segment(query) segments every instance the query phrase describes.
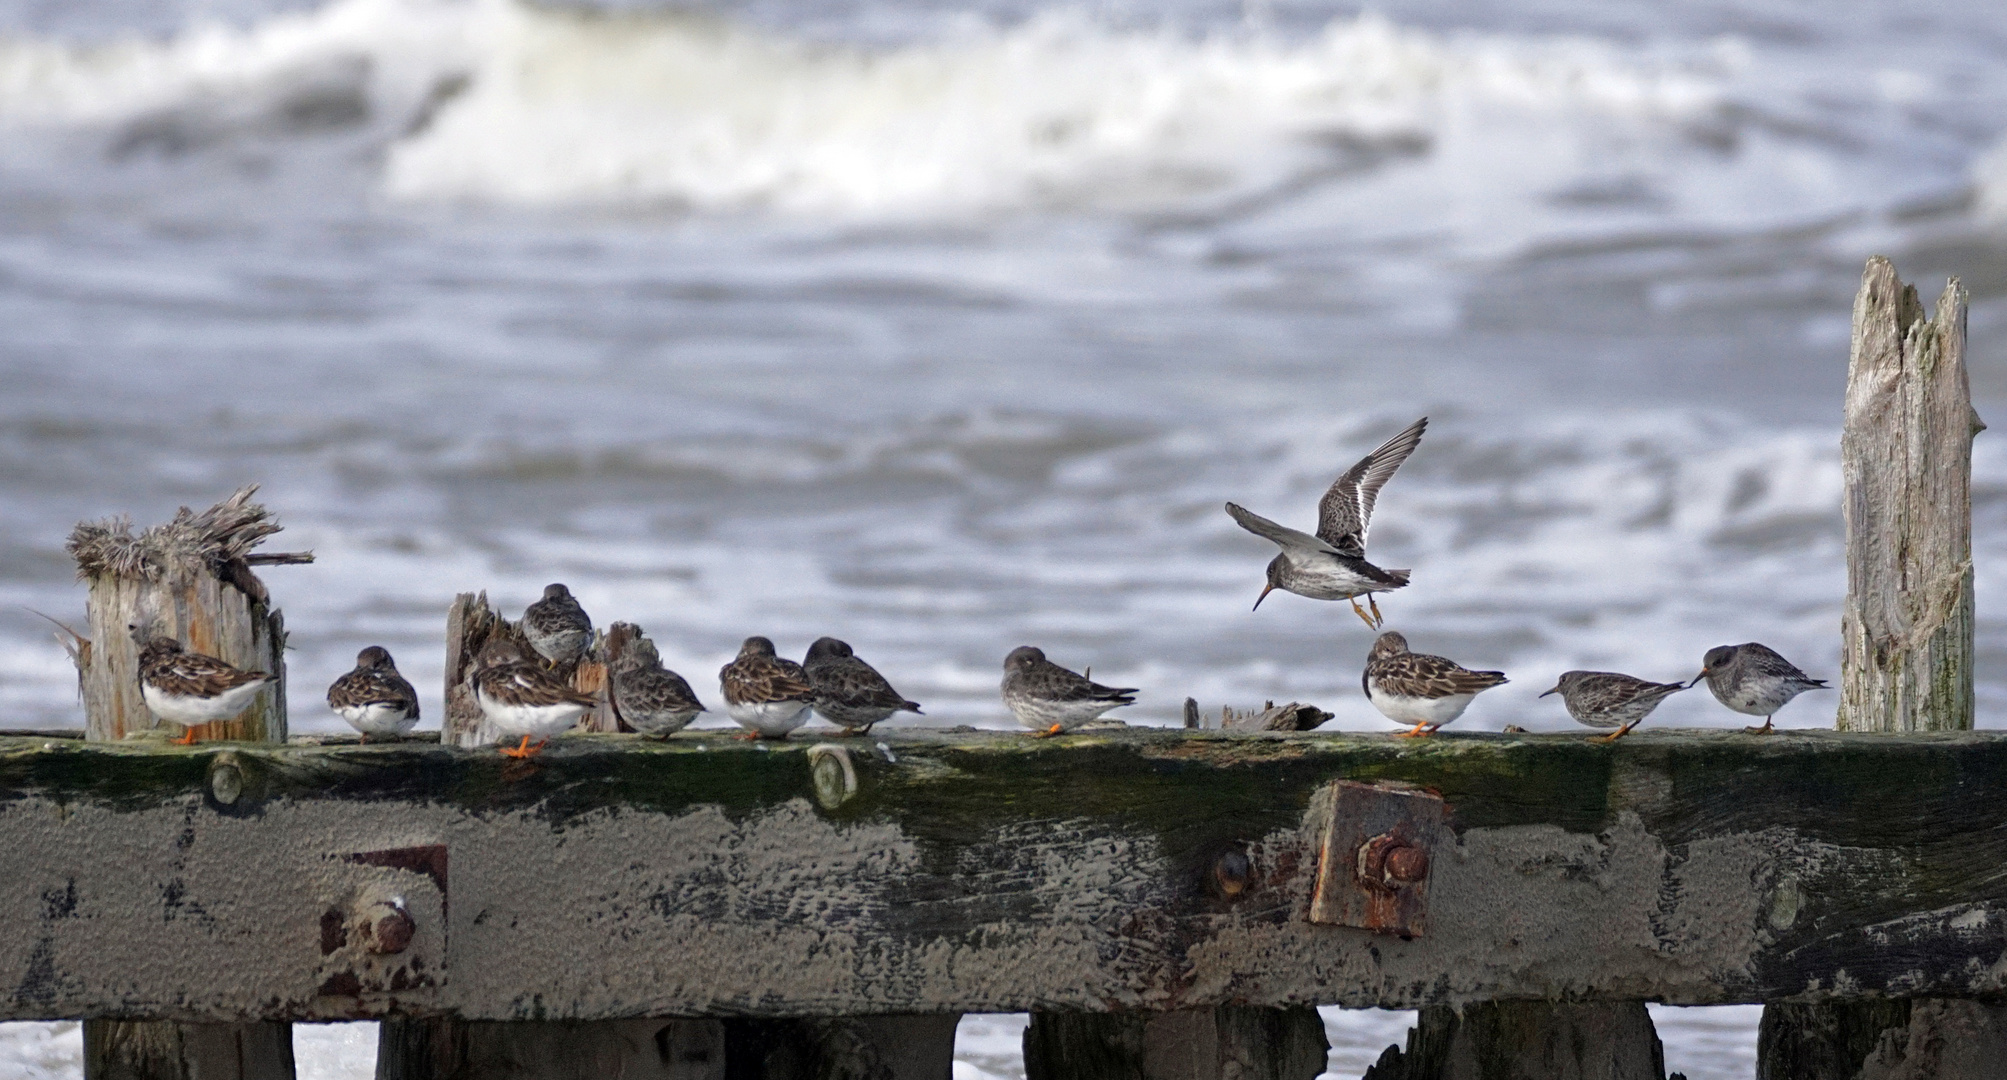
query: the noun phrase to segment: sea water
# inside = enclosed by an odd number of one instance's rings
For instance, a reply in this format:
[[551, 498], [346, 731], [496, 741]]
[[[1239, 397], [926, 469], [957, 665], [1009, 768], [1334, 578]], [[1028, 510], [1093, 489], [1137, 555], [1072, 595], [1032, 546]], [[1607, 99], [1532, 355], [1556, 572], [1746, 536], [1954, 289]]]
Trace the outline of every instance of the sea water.
[[[369, 643], [389, 647], [437, 722], [444, 610], [455, 592], [481, 590], [510, 613], [564, 580], [600, 622], [636, 621], [702, 693], [745, 635], [765, 634], [794, 655], [824, 633], [847, 639], [941, 724], [1010, 725], [995, 696], [1002, 655], [1020, 643], [1141, 692], [1131, 723], [1176, 723], [1188, 694], [1207, 712], [1295, 698], [1335, 712], [1334, 728], [1386, 729], [1356, 688], [1371, 636], [1344, 606], [1277, 594], [1251, 613], [1272, 548], [1221, 513], [1225, 500], [1309, 528], [1322, 488], [1362, 453], [1422, 414], [1430, 432], [1379, 500], [1371, 557], [1415, 576], [1379, 604], [1417, 648], [1510, 674], [1459, 726], [1575, 730], [1544, 690], [1568, 667], [1690, 678], [1708, 646], [1760, 639], [1819, 677], [1837, 674], [1843, 573], [1837, 441], [1851, 300], [1864, 256], [1885, 252], [1931, 298], [1954, 273], [1973, 291], [1969, 364], [1982, 416], [2007, 403], [2007, 16], [1992, 3], [1546, 0], [1536, 3], [934, 3], [923, 0], [582, 5], [481, 0], [2, 1], [0, 31], [0, 726], [79, 726], [74, 674], [39, 612], [76, 625], [84, 598], [61, 544], [74, 522], [126, 513], [145, 525], [254, 481], [287, 528], [268, 548], [315, 551], [315, 565], [262, 571], [288, 622], [292, 729], [340, 730], [320, 692]], [[2007, 536], [2007, 448], [1979, 438], [1974, 483], [1981, 724], [2007, 699], [2007, 621], [1989, 613]], [[1671, 1066], [1699, 1078], [1749, 1075], [1754, 1010], [1658, 1011]], [[1406, 1018], [1331, 1011], [1337, 1075], [1356, 1075]], [[24, 1077], [75, 1059], [73, 1031], [6, 1027], [0, 1069]], [[965, 1023], [966, 1075], [1011, 1075], [1016, 1019]], [[1667, 701], [1654, 726], [1743, 725], [1699, 690]], [[309, 1029], [316, 1059], [365, 1070], [368, 1050], [348, 1028]], [[1835, 695], [1811, 693], [1779, 714], [1780, 725], [1831, 726]]]

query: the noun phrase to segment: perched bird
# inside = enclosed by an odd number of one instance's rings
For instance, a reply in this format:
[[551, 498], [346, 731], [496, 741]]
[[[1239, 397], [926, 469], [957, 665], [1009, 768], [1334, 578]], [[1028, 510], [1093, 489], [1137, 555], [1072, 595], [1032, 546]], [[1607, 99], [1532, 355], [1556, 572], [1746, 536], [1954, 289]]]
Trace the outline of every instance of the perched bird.
[[1704, 677], [1716, 699], [1731, 710], [1748, 715], [1766, 716], [1765, 725], [1746, 729], [1758, 733], [1771, 733], [1774, 713], [1807, 690], [1829, 688], [1826, 681], [1810, 677], [1773, 650], [1759, 643], [1749, 642], [1737, 645], [1714, 647], [1705, 654], [1703, 669], [1694, 681]]
[[[1378, 492], [1418, 445], [1428, 422], [1423, 417], [1354, 464], [1330, 486], [1320, 502], [1318, 527], [1315, 536], [1288, 528], [1229, 502], [1225, 510], [1245, 529], [1277, 544], [1282, 549], [1266, 568], [1267, 582], [1254, 607], [1276, 589], [1319, 600], [1351, 600], [1354, 612], [1375, 630], [1384, 622], [1372, 594], [1397, 589], [1409, 584], [1410, 570], [1381, 568], [1364, 559], [1368, 530]], [[1363, 594], [1373, 609], [1370, 615], [1356, 603]]]
[[823, 637], [813, 643], [805, 656], [803, 668], [814, 691], [813, 711], [842, 728], [847, 736], [867, 734], [872, 725], [901, 710], [922, 714], [919, 704], [903, 698], [876, 669], [855, 655], [850, 645], [838, 639]]
[[232, 719], [243, 713], [263, 689], [277, 681], [277, 675], [256, 671], [245, 671], [215, 657], [186, 650], [177, 639], [152, 633], [145, 627], [136, 625], [128, 627], [140, 649], [138, 670], [143, 702], [161, 721], [185, 728], [180, 745], [194, 744], [196, 725]]
[[687, 726], [696, 715], [706, 710], [683, 677], [664, 667], [654, 644], [646, 638], [639, 638], [626, 645], [611, 675], [612, 700], [621, 717], [628, 725], [645, 734], [669, 735]]
[[525, 611], [521, 625], [522, 631], [532, 648], [553, 666], [575, 663], [583, 654], [592, 639], [592, 624], [590, 618], [565, 585], [555, 582], [545, 588], [542, 599], [530, 605]]
[[1041, 737], [1059, 734], [1096, 719], [1109, 709], [1134, 703], [1135, 688], [1114, 688], [1092, 682], [1089, 678], [1048, 661], [1041, 649], [1023, 645], [1013, 650], [1004, 661], [1005, 675], [1001, 685], [1002, 700], [1020, 722]]
[[780, 739], [805, 722], [816, 694], [804, 669], [793, 661], [777, 657], [771, 640], [756, 635], [745, 640], [736, 659], [722, 668], [719, 675], [728, 714], [749, 732], [743, 737]]
[[1596, 737], [1613, 743], [1638, 725], [1669, 695], [1688, 688], [1691, 684], [1686, 682], [1656, 683], [1619, 673], [1572, 670], [1562, 674], [1554, 688], [1538, 696], [1561, 694], [1568, 713], [1578, 722], [1590, 727], [1616, 730], [1610, 735]]
[[[489, 725], [504, 737], [520, 737], [520, 745], [500, 750], [506, 757], [527, 758], [542, 750], [550, 739], [574, 727], [580, 718], [597, 707], [596, 697], [579, 692], [552, 676], [543, 666], [528, 661], [511, 642], [484, 651], [472, 680], [475, 699]], [[538, 740], [534, 747], [529, 744], [532, 737]]]
[[328, 689], [327, 701], [330, 708], [361, 733], [364, 743], [371, 734], [400, 736], [412, 729], [421, 717], [414, 688], [398, 671], [390, 654], [381, 647], [372, 645], [358, 654], [354, 669], [338, 678]]
[[1389, 630], [1376, 639], [1362, 677], [1362, 685], [1370, 701], [1383, 715], [1399, 723], [1414, 723], [1413, 729], [1399, 734], [1405, 737], [1427, 736], [1459, 717], [1478, 693], [1509, 681], [1501, 671], [1471, 671], [1443, 657], [1411, 652], [1403, 635]]

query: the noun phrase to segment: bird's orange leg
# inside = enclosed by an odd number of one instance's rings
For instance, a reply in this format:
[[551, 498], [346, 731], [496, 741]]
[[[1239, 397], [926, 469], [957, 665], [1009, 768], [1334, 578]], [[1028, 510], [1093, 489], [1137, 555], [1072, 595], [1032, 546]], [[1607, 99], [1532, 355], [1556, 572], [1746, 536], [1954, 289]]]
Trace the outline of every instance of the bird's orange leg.
[[1045, 730], [1032, 732], [1032, 737], [1037, 738], [1047, 738], [1059, 735], [1063, 733], [1064, 729], [1063, 725], [1055, 723]]
[[529, 746], [529, 737], [525, 734], [521, 739], [519, 746], [515, 748], [503, 748], [500, 752], [505, 756], [518, 759], [524, 759], [532, 756], [543, 748], [544, 742], [540, 741], [534, 749]]
[[1427, 721], [1421, 721], [1408, 731], [1396, 733], [1397, 737], [1408, 738], [1426, 737], [1434, 733], [1437, 727], [1429, 725]]
[[1604, 736], [1593, 736], [1594, 741], [1601, 741], [1607, 743], [1612, 743], [1626, 735], [1636, 726], [1637, 722], [1624, 725], [1617, 732]]
[[171, 741], [174, 745], [189, 746], [196, 742], [196, 725], [189, 725], [184, 727], [184, 733], [182, 737]]
[[1370, 629], [1378, 629], [1378, 625], [1373, 616], [1368, 614], [1357, 602], [1357, 597], [1350, 599], [1352, 610]]
[[1773, 717], [1766, 717], [1766, 723], [1759, 727], [1748, 727], [1744, 728], [1744, 732], [1759, 734], [1770, 734], [1774, 733], [1773, 722]]
[[1377, 600], [1373, 593], [1368, 593], [1367, 597], [1375, 625], [1375, 629], [1384, 624], [1384, 618], [1377, 606]]
[[761, 734], [756, 730], [749, 730], [744, 733], [733, 737], [736, 739], [750, 741], [761, 738]]

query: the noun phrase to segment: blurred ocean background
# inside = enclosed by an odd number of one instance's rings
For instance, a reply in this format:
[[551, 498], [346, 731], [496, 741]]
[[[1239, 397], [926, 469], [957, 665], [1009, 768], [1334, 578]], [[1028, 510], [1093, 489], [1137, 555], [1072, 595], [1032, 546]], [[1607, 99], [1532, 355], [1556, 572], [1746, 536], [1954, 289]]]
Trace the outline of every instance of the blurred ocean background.
[[[32, 608], [74, 622], [84, 601], [61, 543], [74, 522], [127, 512], [146, 525], [255, 480], [288, 528], [270, 547], [315, 550], [316, 565], [263, 572], [291, 629], [292, 729], [335, 730], [320, 693], [366, 643], [390, 647], [437, 719], [444, 608], [456, 591], [482, 589], [511, 612], [563, 579], [601, 622], [638, 621], [701, 691], [748, 633], [796, 654], [822, 633], [847, 638], [939, 723], [1008, 724], [995, 695], [1003, 653], [1023, 642], [1144, 693], [1128, 721], [1174, 723], [1181, 706], [1315, 701], [1346, 728], [1387, 729], [1356, 689], [1369, 635], [1344, 606], [1279, 595], [1250, 613], [1271, 549], [1220, 512], [1227, 498], [1300, 528], [1337, 472], [1420, 414], [1431, 432], [1380, 499], [1372, 557], [1416, 575], [1381, 606], [1418, 648], [1511, 673], [1458, 726], [1570, 730], [1560, 706], [1534, 697], [1571, 666], [1690, 677], [1707, 646], [1761, 639], [1817, 675], [1837, 674], [1842, 567], [1837, 439], [1851, 300], [1865, 255], [1884, 252], [1932, 299], [1951, 273], [1973, 290], [1971, 372], [1982, 416], [2007, 413], [2007, 11], [1982, 0], [1393, 0], [1387, 3], [843, 0], [580, 4], [473, 0], [0, 0], [0, 727], [79, 726], [73, 671]], [[2007, 704], [2007, 622], [1991, 604], [2007, 543], [2007, 443], [1978, 440], [1974, 488], [1982, 717]], [[1750, 1076], [1755, 1010], [1659, 1010], [1670, 1065], [1694, 1079]], [[39, 1024], [0, 1028], [0, 1078], [74, 1075], [74, 1030]], [[1353, 1077], [1406, 1025], [1403, 1015], [1331, 1013], [1335, 1076]], [[303, 1076], [364, 1076], [367, 1029], [303, 1029]], [[960, 1077], [1013, 1076], [1017, 1019], [970, 1019]], [[1741, 725], [1699, 691], [1658, 711], [1658, 726]], [[1830, 726], [1835, 696], [1810, 694], [1778, 717], [1781, 725]]]

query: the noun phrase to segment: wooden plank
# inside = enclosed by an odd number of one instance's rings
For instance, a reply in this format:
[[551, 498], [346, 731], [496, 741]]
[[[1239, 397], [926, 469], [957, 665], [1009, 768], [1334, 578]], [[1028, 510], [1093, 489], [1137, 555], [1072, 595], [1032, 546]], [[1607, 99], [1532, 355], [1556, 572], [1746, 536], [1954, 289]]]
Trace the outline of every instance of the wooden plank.
[[[1645, 732], [1609, 746], [1570, 736], [1445, 735], [1431, 740], [1130, 729], [1038, 741], [1009, 733], [886, 733], [886, 751], [849, 746], [857, 787], [844, 799], [817, 800], [808, 740], [752, 746], [721, 736], [569, 736], [528, 764], [440, 745], [168, 747], [0, 737], [0, 837], [11, 857], [0, 899], [0, 1019], [120, 1015], [196, 1020], [341, 1018], [403, 1010], [488, 1020], [1188, 1009], [1228, 1004], [1411, 1007], [1506, 998], [1704, 1003], [2007, 994], [2007, 737], [1984, 733], [1890, 737], [1833, 733]], [[1429, 933], [1412, 940], [1307, 921], [1330, 784], [1338, 779], [1402, 781], [1443, 795], [1453, 841], [1431, 857]], [[398, 889], [418, 922], [407, 959], [437, 976], [433, 985], [346, 994], [328, 986], [322, 917]], [[356, 859], [352, 854], [432, 847], [450, 851], [450, 874]], [[1209, 881], [1224, 850], [1247, 859], [1246, 886], [1228, 896]]]

